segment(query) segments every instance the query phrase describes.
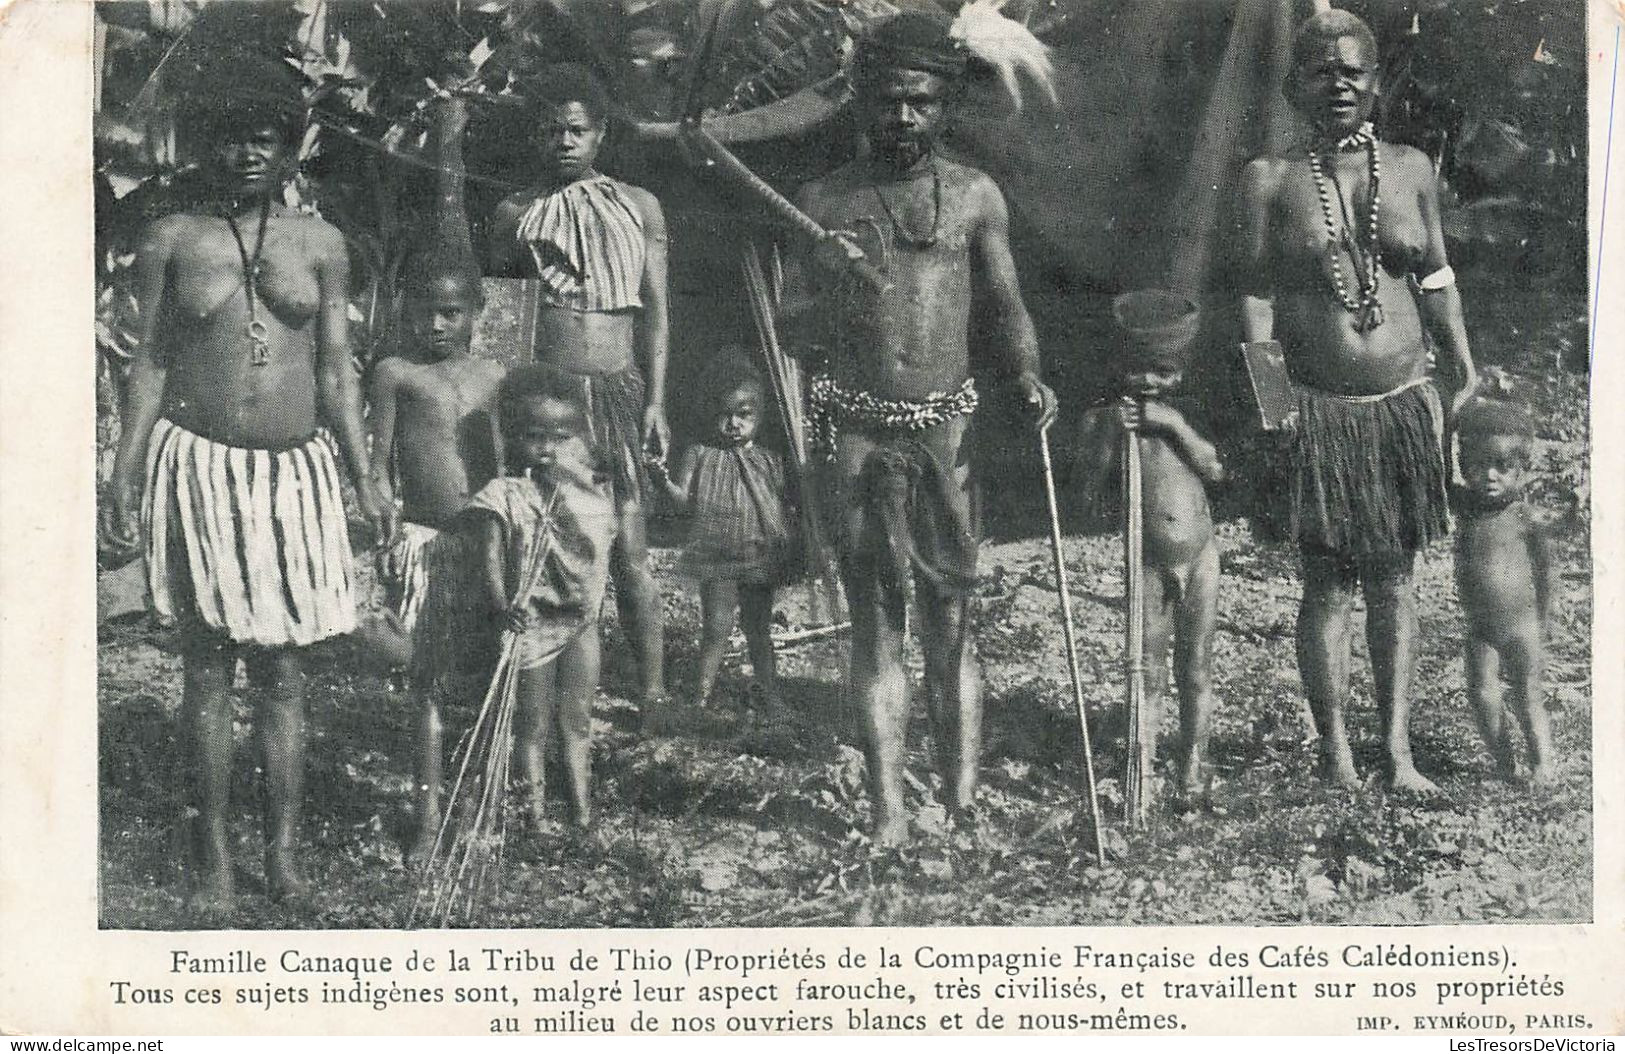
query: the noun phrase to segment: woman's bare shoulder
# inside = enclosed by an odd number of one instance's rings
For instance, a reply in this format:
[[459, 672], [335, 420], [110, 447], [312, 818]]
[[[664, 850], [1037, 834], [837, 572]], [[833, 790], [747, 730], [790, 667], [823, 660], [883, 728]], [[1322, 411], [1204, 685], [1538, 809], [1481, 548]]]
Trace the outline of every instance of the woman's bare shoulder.
[[316, 214], [294, 212], [287, 217], [297, 228], [310, 245], [324, 253], [347, 251], [346, 239], [340, 229]]
[[622, 191], [645, 222], [664, 222], [663, 210], [658, 198], [652, 191], [637, 185], [617, 181]]
[[1382, 143], [1382, 163], [1385, 175], [1392, 173], [1408, 179], [1425, 180], [1429, 181], [1434, 180], [1435, 172], [1431, 158], [1421, 150], [1412, 145]]

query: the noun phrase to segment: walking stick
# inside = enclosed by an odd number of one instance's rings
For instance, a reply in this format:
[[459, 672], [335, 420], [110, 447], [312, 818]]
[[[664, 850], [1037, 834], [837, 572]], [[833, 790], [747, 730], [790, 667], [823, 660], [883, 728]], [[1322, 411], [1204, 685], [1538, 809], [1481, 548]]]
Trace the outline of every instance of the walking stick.
[[1086, 712], [1062, 543], [1062, 536], [1048, 436], [1049, 423], [1039, 430], [1040, 449], [1051, 531], [1051, 543], [1056, 572], [1070, 676], [1081, 731], [1087, 794], [1089, 805], [1095, 853], [1100, 866], [1104, 867], [1106, 863], [1092, 755], [1092, 748]]
[[1143, 505], [1140, 449], [1137, 423], [1125, 426], [1123, 453], [1125, 585], [1127, 616], [1126, 644], [1127, 702], [1127, 769], [1125, 781], [1125, 809], [1131, 830], [1144, 829], [1151, 796], [1151, 780], [1156, 729], [1151, 726], [1145, 702], [1143, 559]]

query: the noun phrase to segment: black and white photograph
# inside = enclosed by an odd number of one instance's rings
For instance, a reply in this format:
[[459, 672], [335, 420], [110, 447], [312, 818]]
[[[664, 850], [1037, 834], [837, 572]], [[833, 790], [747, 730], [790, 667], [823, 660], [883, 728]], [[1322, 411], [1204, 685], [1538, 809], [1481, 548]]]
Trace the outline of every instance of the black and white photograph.
[[1595, 323], [1588, 223], [1593, 43], [1576, 0], [100, 0], [92, 5], [96, 563], [95, 914], [100, 930], [626, 930], [811, 927], [1411, 926], [1594, 921], [1591, 394]]

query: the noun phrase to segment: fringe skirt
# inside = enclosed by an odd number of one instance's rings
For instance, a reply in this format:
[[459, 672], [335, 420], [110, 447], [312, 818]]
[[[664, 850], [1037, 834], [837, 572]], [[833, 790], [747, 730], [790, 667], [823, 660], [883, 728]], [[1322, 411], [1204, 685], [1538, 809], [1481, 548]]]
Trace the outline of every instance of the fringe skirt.
[[392, 609], [397, 616], [403, 629], [410, 635], [416, 625], [429, 587], [429, 551], [442, 535], [437, 529], [410, 522], [401, 522], [398, 533], [385, 556], [381, 578]]
[[1359, 557], [1415, 552], [1448, 532], [1448, 476], [1443, 453], [1443, 407], [1433, 383], [1423, 379], [1381, 396], [1341, 396], [1304, 388], [1298, 389], [1298, 428], [1294, 447], [1293, 531], [1300, 543], [1344, 556]]
[[488, 680], [500, 626], [490, 610], [485, 593], [480, 547], [476, 538], [460, 525], [437, 532], [419, 525], [406, 524], [402, 527], [430, 535], [402, 568], [400, 619], [412, 642], [412, 659], [408, 666], [409, 678], [427, 688], [443, 685], [452, 679], [477, 675]]
[[238, 643], [271, 648], [307, 645], [352, 631], [356, 624], [346, 520], [334, 455], [325, 432], [286, 450], [243, 449], [220, 444], [160, 418], [149, 443], [143, 516], [148, 542], [148, 578], [154, 612], [163, 624], [200, 623]]
[[634, 363], [620, 371], [608, 374], [580, 374], [559, 370], [554, 372], [579, 386], [579, 402], [587, 411], [594, 441], [611, 481], [613, 495], [617, 508], [629, 501], [644, 502], [649, 486], [643, 451], [642, 418], [645, 407], [646, 381], [639, 367]]

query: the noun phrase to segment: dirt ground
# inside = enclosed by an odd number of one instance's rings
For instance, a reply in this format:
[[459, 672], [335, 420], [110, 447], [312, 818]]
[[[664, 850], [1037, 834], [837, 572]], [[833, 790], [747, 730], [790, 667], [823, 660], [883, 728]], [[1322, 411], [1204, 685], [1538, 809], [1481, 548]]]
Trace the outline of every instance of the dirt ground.
[[[795, 722], [763, 723], [747, 706], [741, 662], [734, 659], [717, 706], [683, 706], [673, 735], [652, 741], [637, 734], [626, 645], [612, 627], [605, 681], [595, 710], [597, 835], [583, 842], [549, 828], [510, 840], [499, 891], [468, 922], [481, 927], [1295, 923], [1378, 923], [1587, 920], [1592, 916], [1591, 575], [1586, 508], [1585, 377], [1564, 367], [1582, 354], [1573, 313], [1557, 319], [1532, 290], [1513, 303], [1514, 286], [1479, 288], [1468, 316], [1502, 337], [1475, 345], [1481, 362], [1506, 364], [1527, 387], [1541, 423], [1541, 500], [1560, 520], [1563, 575], [1552, 627], [1547, 684], [1560, 760], [1556, 785], [1538, 792], [1496, 779], [1467, 710], [1448, 542], [1428, 551], [1419, 585], [1423, 630], [1413, 735], [1418, 766], [1445, 791], [1430, 801], [1385, 792], [1364, 641], [1358, 642], [1351, 725], [1366, 786], [1352, 793], [1329, 788], [1311, 776], [1312, 747], [1292, 649], [1298, 586], [1292, 549], [1258, 539], [1243, 519], [1221, 525], [1223, 583], [1214, 661], [1218, 701], [1206, 802], [1180, 809], [1162, 792], [1149, 830], [1131, 835], [1122, 827], [1123, 717], [1121, 540], [1076, 534], [1066, 540], [1109, 863], [1095, 863], [1083, 803], [1081, 757], [1047, 543], [1033, 501], [1008, 503], [983, 554], [984, 580], [975, 602], [987, 690], [982, 833], [975, 840], [946, 826], [918, 699], [909, 743], [917, 837], [903, 850], [876, 851], [863, 836], [868, 812], [855, 727], [838, 694], [841, 642], [827, 638], [785, 647], [779, 660]], [[113, 928], [301, 928], [405, 926], [418, 883], [402, 862], [408, 832], [413, 719], [402, 697], [333, 651], [312, 665], [306, 824], [313, 897], [273, 904], [263, 894], [249, 709], [239, 700], [239, 774], [235, 827], [242, 896], [230, 918], [196, 915], [184, 901], [184, 753], [174, 725], [181, 665], [145, 616], [105, 624], [99, 649], [101, 924]], [[693, 679], [698, 610], [694, 598], [671, 578], [672, 549], [655, 557], [668, 587], [668, 671], [678, 697]], [[805, 590], [786, 591], [779, 613], [787, 631], [808, 622]], [[1162, 755], [1173, 749], [1173, 718], [1165, 720]]]

